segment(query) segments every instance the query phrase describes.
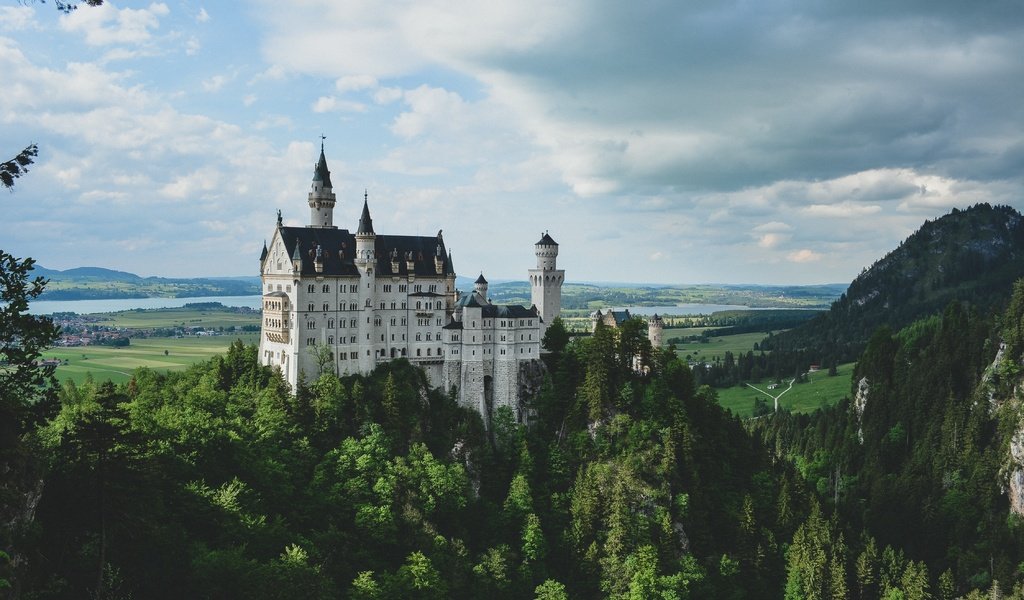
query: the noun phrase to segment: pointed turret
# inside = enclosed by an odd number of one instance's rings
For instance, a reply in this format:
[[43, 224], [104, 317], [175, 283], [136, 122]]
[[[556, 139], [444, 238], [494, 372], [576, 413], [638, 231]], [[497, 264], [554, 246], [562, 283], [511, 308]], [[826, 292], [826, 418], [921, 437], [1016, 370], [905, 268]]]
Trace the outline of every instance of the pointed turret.
[[368, 207], [368, 194], [364, 191], [364, 204], [358, 225], [357, 234], [368, 234], [373, 235], [374, 233], [372, 221]]
[[488, 283], [481, 271], [480, 275], [474, 283], [474, 290], [475, 294], [478, 294], [483, 302], [487, 302], [488, 287]]
[[261, 253], [260, 260], [261, 264], [265, 261], [269, 253], [267, 245], [266, 240], [264, 240], [263, 248]]
[[314, 173], [311, 188], [308, 198], [308, 202], [311, 212], [310, 227], [333, 228], [333, 211], [336, 201], [336, 197], [332, 190], [332, 185], [322, 142], [319, 159], [314, 168]]

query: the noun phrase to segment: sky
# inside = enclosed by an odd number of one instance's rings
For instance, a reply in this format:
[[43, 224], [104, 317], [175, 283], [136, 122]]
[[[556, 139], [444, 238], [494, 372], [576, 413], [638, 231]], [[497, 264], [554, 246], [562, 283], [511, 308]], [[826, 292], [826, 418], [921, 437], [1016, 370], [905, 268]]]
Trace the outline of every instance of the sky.
[[560, 244], [559, 266], [573, 282], [808, 284], [848, 282], [928, 220], [980, 202], [1024, 207], [1024, 12], [1016, 0], [963, 1], [711, 0], [622, 2], [617, 0], [301, 0], [111, 2], [62, 15], [51, 2], [0, 0], [0, 159], [8, 160], [30, 143], [39, 144], [39, 158], [11, 192], [0, 193], [0, 249], [56, 270], [91, 265], [165, 277], [257, 275], [259, 251], [272, 234], [278, 208], [289, 226], [309, 223], [307, 195], [322, 141], [338, 199], [334, 223], [354, 231], [366, 192], [377, 233], [444, 236], [460, 275], [522, 280], [534, 264], [533, 245], [545, 230]]

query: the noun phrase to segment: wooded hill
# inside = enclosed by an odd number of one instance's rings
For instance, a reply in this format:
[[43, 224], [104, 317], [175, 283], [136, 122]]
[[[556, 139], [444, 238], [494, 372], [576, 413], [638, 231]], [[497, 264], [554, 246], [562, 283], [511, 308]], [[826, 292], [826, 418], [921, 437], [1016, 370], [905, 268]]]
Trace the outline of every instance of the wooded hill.
[[829, 310], [799, 327], [764, 342], [764, 349], [802, 352], [821, 364], [855, 360], [875, 330], [882, 324], [897, 330], [920, 318], [940, 313], [950, 301], [955, 299], [981, 313], [1004, 308], [1012, 283], [1024, 275], [1024, 218], [1012, 207], [980, 204], [962, 211], [957, 209], [938, 219], [926, 222], [894, 250], [861, 273]]

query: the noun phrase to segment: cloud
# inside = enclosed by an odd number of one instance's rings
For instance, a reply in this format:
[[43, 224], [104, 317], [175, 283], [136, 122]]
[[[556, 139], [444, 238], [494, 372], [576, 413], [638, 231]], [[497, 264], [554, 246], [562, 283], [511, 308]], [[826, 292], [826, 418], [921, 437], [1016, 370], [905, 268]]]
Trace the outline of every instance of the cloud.
[[313, 104], [311, 108], [315, 113], [338, 112], [366, 112], [366, 106], [361, 103], [338, 98], [333, 96], [320, 96]]
[[0, 29], [11, 31], [17, 31], [38, 28], [38, 24], [34, 21], [35, 13], [34, 8], [29, 6], [4, 6], [0, 8]]
[[160, 27], [160, 17], [167, 16], [170, 11], [166, 4], [154, 3], [143, 9], [118, 9], [111, 3], [107, 2], [97, 7], [92, 7], [88, 10], [76, 10], [60, 18], [60, 26], [64, 31], [84, 33], [86, 44], [97, 46], [116, 44], [141, 44], [149, 41], [152, 36], [151, 30]]
[[787, 260], [796, 263], [805, 263], [818, 261], [822, 258], [820, 254], [808, 249], [802, 249], [792, 252], [787, 255]]
[[229, 79], [223, 75], [215, 75], [203, 81], [202, 84], [203, 90], [210, 93], [214, 93], [220, 91]]
[[201, 49], [201, 43], [196, 36], [191, 36], [185, 43], [185, 49], [186, 55], [191, 56], [196, 55]]
[[371, 90], [378, 87], [378, 83], [375, 77], [368, 75], [351, 75], [339, 78], [335, 83], [335, 87], [339, 93], [343, 93], [351, 91]]
[[200, 23], [205, 23], [210, 20], [210, 16], [205, 9], [201, 7], [199, 11], [196, 15], [195, 20]]

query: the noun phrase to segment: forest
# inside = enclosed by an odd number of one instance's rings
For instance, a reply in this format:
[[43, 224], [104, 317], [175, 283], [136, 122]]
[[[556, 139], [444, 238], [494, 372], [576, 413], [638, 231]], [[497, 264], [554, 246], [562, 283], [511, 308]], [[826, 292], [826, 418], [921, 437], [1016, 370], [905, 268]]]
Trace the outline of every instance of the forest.
[[[574, 337], [556, 320], [544, 336], [546, 380], [518, 423], [509, 409], [498, 409], [486, 428], [479, 413], [459, 407], [451, 390], [430, 389], [424, 374], [402, 359], [383, 365], [369, 375], [307, 377], [294, 393], [277, 372], [258, 364], [255, 348], [236, 341], [225, 354], [169, 374], [139, 368], [123, 383], [92, 380], [59, 384], [33, 360], [57, 333], [49, 319], [27, 315], [25, 299], [39, 295], [45, 282], [27, 278], [32, 263], [2, 255], [8, 301], [3, 308], [6, 364], [0, 372], [0, 589], [15, 598], [694, 598], [881, 599], [1024, 598], [1024, 431], [1020, 393], [1024, 379], [1024, 279], [980, 301], [954, 298], [937, 311], [923, 310], [907, 323], [878, 326], [864, 343], [851, 379], [849, 399], [811, 414], [771, 413], [743, 421], [719, 405], [715, 391], [672, 350], [651, 348], [641, 319]], [[735, 367], [766, 370], [773, 352], [736, 358]]]

